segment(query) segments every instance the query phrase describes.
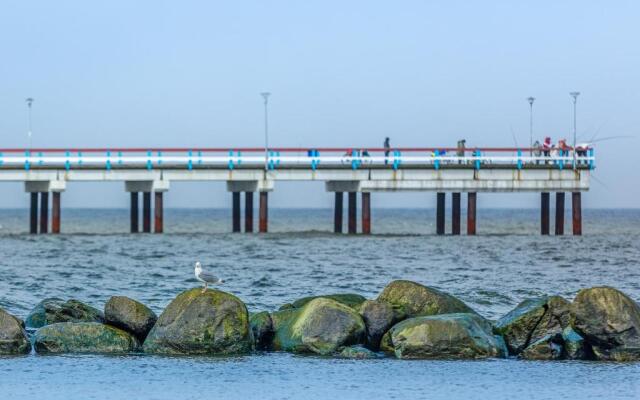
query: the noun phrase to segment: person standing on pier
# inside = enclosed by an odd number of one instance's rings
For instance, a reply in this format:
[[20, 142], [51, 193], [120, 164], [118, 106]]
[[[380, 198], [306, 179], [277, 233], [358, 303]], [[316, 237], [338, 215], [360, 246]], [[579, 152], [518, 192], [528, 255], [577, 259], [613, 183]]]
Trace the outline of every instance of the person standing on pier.
[[[462, 158], [465, 156], [465, 148], [466, 140], [464, 139], [462, 139], [457, 142], [457, 154], [456, 152], [457, 157]], [[458, 161], [458, 164], [462, 164], [463, 162], [460, 158]]]
[[384, 150], [385, 159], [384, 164], [387, 165], [388, 163], [388, 157], [390, 153], [390, 138], [388, 137], [386, 137], [383, 144]]
[[[550, 155], [552, 145], [551, 142], [551, 138], [549, 137], [545, 137], [542, 148], [543, 148], [543, 153], [545, 157], [549, 157]], [[547, 162], [545, 159], [545, 164], [547, 164]]]

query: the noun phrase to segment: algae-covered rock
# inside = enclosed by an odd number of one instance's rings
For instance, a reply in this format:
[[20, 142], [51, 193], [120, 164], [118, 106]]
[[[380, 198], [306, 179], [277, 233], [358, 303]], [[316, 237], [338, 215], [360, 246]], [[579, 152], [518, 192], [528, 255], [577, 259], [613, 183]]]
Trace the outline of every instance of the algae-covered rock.
[[269, 313], [265, 311], [251, 315], [249, 322], [255, 343], [256, 350], [266, 350], [270, 348], [274, 333], [273, 325], [271, 317]]
[[25, 321], [26, 326], [30, 328], [39, 328], [50, 324], [62, 322], [104, 322], [104, 316], [101, 311], [82, 302], [72, 299], [67, 301], [57, 298], [47, 298], [39, 303], [28, 315]]
[[562, 333], [562, 337], [564, 344], [565, 355], [568, 359], [577, 360], [584, 360], [592, 358], [592, 351], [582, 336], [575, 331], [571, 326], [567, 326]]
[[538, 298], [528, 299], [523, 301], [513, 310], [496, 322], [495, 327], [497, 332], [503, 335], [510, 353], [516, 355], [523, 351], [526, 347], [548, 335], [552, 335], [561, 334], [563, 330], [569, 323], [569, 311], [570, 303], [566, 300], [559, 296], [543, 296]]
[[345, 347], [340, 351], [339, 356], [340, 358], [353, 359], [372, 359], [379, 358], [378, 354], [362, 346], [357, 345], [355, 346], [351, 346]]
[[564, 354], [563, 347], [563, 340], [561, 334], [555, 334], [553, 335], [547, 335], [532, 343], [521, 352], [519, 356], [524, 359], [533, 360], [557, 360], [563, 358]]
[[143, 346], [145, 352], [160, 354], [200, 354], [221, 355], [245, 353], [252, 349], [253, 343], [247, 308], [241, 300], [231, 294], [215, 290], [208, 290], [203, 293], [200, 288], [195, 288], [179, 294], [165, 309], [148, 335]]
[[378, 351], [380, 345], [380, 341], [382, 337], [394, 323], [394, 310], [390, 304], [373, 300], [368, 300], [361, 304], [359, 311], [362, 317], [366, 327], [366, 346], [373, 350]]
[[112, 296], [106, 303], [104, 312], [105, 322], [131, 333], [143, 342], [157, 320], [157, 316], [153, 311], [143, 304], [135, 300], [122, 296]]
[[609, 287], [596, 287], [581, 290], [576, 297], [571, 307], [571, 327], [586, 339], [598, 359], [622, 361], [633, 360], [640, 360], [640, 306], [634, 301], [619, 290]]
[[356, 309], [367, 299], [361, 295], [355, 294], [329, 294], [331, 295], [311, 296], [302, 298], [297, 300], [292, 303], [292, 307], [296, 308], [300, 308], [302, 307], [312, 300], [318, 298], [327, 298], [350, 307]]
[[455, 297], [442, 291], [413, 282], [404, 280], [396, 280], [387, 285], [376, 300], [390, 304], [394, 309], [396, 315], [395, 319], [400, 320], [413, 317], [455, 313], [476, 313], [472, 309], [463, 302]]
[[278, 350], [302, 353], [314, 353], [325, 355], [333, 353], [340, 347], [363, 342], [365, 332], [365, 326], [361, 316], [351, 308], [334, 300], [326, 298], [315, 298], [301, 308], [275, 312], [271, 316], [275, 333], [273, 341], [273, 349]]
[[48, 325], [37, 330], [34, 339], [34, 346], [37, 353], [127, 353], [139, 350], [140, 345], [138, 340], [129, 333], [112, 326], [94, 322], [82, 322], [78, 323], [65, 322]]
[[455, 313], [411, 318], [394, 325], [383, 337], [381, 347], [386, 352], [392, 352], [397, 358], [404, 359], [476, 359], [496, 357], [504, 357], [506, 353], [506, 348], [502, 339], [492, 334], [491, 325], [481, 317], [476, 314], [464, 313]]
[[28, 338], [25, 330], [23, 321], [0, 308], [0, 355], [11, 355], [26, 354], [31, 351], [31, 344]]

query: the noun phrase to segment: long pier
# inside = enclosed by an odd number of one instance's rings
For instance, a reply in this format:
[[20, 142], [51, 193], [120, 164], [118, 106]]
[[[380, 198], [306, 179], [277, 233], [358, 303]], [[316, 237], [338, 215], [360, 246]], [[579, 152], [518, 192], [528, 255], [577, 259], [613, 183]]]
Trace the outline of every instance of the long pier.
[[476, 205], [478, 193], [495, 192], [540, 192], [540, 230], [543, 235], [550, 234], [550, 193], [556, 193], [555, 235], [564, 235], [565, 193], [571, 193], [573, 235], [582, 235], [581, 193], [589, 190], [590, 172], [594, 167], [594, 149], [556, 150], [546, 156], [537, 149], [497, 148], [377, 148], [373, 149], [319, 148], [242, 148], [235, 149], [213, 148], [190, 149], [180, 148], [118, 148], [44, 149], [0, 149], [0, 181], [24, 182], [26, 192], [30, 194], [30, 233], [49, 233], [49, 198], [51, 198], [51, 233], [61, 233], [61, 194], [65, 191], [67, 182], [84, 181], [121, 181], [130, 196], [131, 220], [130, 229], [133, 234], [140, 231], [140, 200], [142, 200], [142, 232], [163, 233], [163, 197], [174, 181], [225, 181], [232, 196], [231, 231], [241, 232], [241, 194], [244, 194], [244, 232], [254, 232], [254, 193], [258, 192], [258, 232], [268, 232], [268, 195], [279, 181], [320, 181], [335, 197], [334, 232], [343, 233], [344, 193], [347, 193], [347, 233], [357, 234], [358, 194], [361, 202], [361, 234], [371, 234], [371, 194], [378, 192], [419, 191], [436, 193], [436, 234], [445, 235], [445, 213], [446, 193], [451, 193], [451, 234], [460, 235], [462, 194], [466, 192], [467, 208], [467, 235], [476, 235]]

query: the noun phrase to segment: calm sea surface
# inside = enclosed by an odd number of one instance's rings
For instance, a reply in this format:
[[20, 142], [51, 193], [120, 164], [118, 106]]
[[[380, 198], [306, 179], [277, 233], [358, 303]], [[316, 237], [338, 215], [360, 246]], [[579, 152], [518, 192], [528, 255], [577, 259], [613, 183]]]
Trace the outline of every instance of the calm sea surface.
[[[197, 260], [214, 267], [227, 282], [223, 289], [244, 299], [250, 311], [275, 310], [282, 304], [306, 295], [353, 292], [374, 298], [391, 279], [410, 279], [445, 290], [461, 298], [489, 319], [498, 318], [526, 297], [549, 293], [572, 298], [580, 288], [611, 284], [640, 301], [640, 210], [584, 210], [584, 237], [542, 237], [538, 234], [539, 210], [478, 210], [478, 237], [435, 237], [434, 210], [373, 210], [373, 236], [332, 235], [332, 210], [270, 210], [270, 234], [231, 234], [229, 210], [165, 210], [165, 235], [128, 235], [128, 210], [63, 210], [62, 231], [60, 236], [28, 236], [28, 210], [0, 210], [0, 306], [23, 318], [36, 303], [46, 297], [78, 298], [100, 308], [111, 295], [125, 295], [138, 299], [159, 313], [180, 291], [199, 285], [193, 276], [193, 263]], [[0, 359], [0, 399], [29, 398], [78, 399], [178, 398], [273, 399], [427, 398], [431, 399], [476, 398], [512, 399], [547, 398], [640, 398], [640, 363], [529, 362], [513, 360], [467, 362], [375, 360], [354, 361], [282, 354], [259, 354], [237, 358], [170, 358], [138, 355], [122, 357], [88, 356], [34, 356]], [[569, 219], [565, 231], [571, 232]]]

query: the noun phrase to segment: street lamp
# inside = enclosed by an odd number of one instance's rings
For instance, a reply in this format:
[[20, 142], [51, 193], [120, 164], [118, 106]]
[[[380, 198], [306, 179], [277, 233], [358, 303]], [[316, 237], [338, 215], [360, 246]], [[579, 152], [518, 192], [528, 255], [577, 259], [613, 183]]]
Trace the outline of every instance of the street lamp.
[[530, 107], [530, 156], [533, 156], [533, 104], [536, 98], [532, 97], [528, 97], [527, 99], [529, 103]]
[[268, 99], [271, 93], [269, 92], [264, 92], [260, 93], [264, 100], [264, 109], [265, 107], [264, 116], [264, 124], [265, 144], [265, 171], [269, 170], [268, 169]]
[[576, 164], [576, 153], [577, 131], [576, 125], [577, 120], [576, 117], [577, 111], [576, 113], [577, 107], [577, 98], [580, 94], [581, 93], [576, 91], [574, 92], [570, 92], [570, 95], [573, 99], [573, 112], [574, 116], [573, 127], [573, 155], [574, 163], [573, 161], [574, 167]]
[[34, 99], [30, 97], [25, 99], [26, 102], [28, 107], [28, 147], [30, 150], [32, 143], [32, 105], [34, 101]]

